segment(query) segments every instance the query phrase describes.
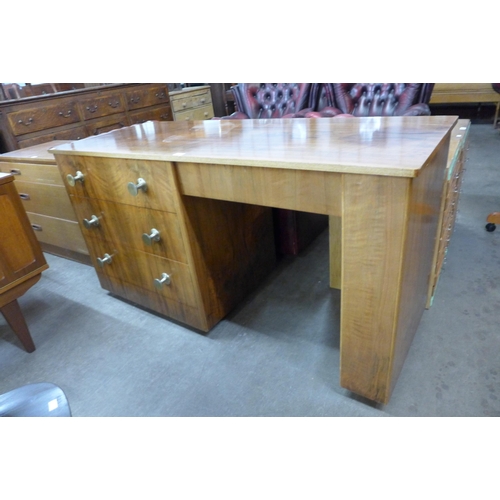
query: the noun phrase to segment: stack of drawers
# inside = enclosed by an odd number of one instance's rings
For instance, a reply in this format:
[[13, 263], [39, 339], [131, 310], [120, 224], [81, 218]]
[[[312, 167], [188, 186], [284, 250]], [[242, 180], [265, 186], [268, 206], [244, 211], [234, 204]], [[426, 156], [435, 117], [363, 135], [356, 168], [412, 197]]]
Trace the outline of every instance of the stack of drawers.
[[56, 159], [76, 213], [95, 268], [102, 287], [119, 296], [200, 330], [207, 331], [216, 323], [253, 287], [274, 267], [275, 260], [270, 209], [220, 201], [185, 198], [181, 202], [173, 164], [167, 162], [105, 157], [58, 154], [56, 149]]
[[174, 118], [175, 121], [196, 120], [202, 120], [214, 118], [214, 114], [210, 86], [189, 87], [179, 91], [170, 92], [171, 105]]
[[64, 143], [66, 141], [53, 141], [48, 143], [6, 153], [0, 156], [0, 172], [10, 173], [14, 175], [16, 187], [33, 229], [44, 251], [90, 264], [88, 251], [77, 221], [74, 210], [67, 194], [53, 154], [49, 153], [48, 149]]

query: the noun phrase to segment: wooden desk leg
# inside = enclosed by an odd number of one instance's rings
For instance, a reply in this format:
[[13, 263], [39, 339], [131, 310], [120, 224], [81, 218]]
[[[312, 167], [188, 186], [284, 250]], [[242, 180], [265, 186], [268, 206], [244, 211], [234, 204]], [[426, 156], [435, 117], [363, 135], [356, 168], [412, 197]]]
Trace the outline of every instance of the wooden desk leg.
[[28, 353], [34, 352], [35, 348], [32, 338], [17, 300], [15, 300], [6, 304], [0, 308], [1, 312], [12, 329], [16, 334]]
[[448, 146], [446, 142], [416, 179], [361, 175], [344, 175], [342, 218], [342, 270], [340, 368], [342, 387], [375, 401], [387, 403], [394, 387], [425, 308], [439, 214]]

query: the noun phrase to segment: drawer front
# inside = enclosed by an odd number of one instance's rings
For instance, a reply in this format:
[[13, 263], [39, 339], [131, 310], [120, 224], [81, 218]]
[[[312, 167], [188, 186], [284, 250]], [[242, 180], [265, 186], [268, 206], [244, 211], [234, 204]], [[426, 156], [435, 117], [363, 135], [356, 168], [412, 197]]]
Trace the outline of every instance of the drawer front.
[[76, 102], [66, 102], [47, 106], [9, 113], [8, 118], [10, 125], [15, 135], [21, 135], [55, 127], [71, 124], [79, 121], [78, 110], [77, 112]]
[[120, 93], [114, 93], [108, 95], [99, 97], [99, 96], [94, 97], [81, 101], [80, 105], [81, 113], [85, 120], [88, 120], [117, 113], [125, 113], [125, 106]]
[[128, 120], [126, 114], [118, 114], [88, 123], [86, 127], [88, 135], [89, 136], [97, 135], [114, 130], [122, 128], [128, 125]]
[[16, 180], [15, 184], [20, 197], [23, 202], [24, 209], [28, 212], [37, 213], [66, 220], [76, 221], [76, 216], [64, 186], [57, 186], [46, 184], [38, 184]]
[[70, 221], [38, 214], [27, 212], [28, 217], [30, 221], [35, 234], [39, 242], [49, 244], [85, 255], [89, 254], [87, 247], [79, 226], [77, 222]]
[[205, 92], [195, 95], [192, 98], [192, 103], [193, 107], [197, 107], [210, 106], [212, 105], [211, 94], [208, 88]]
[[143, 89], [139, 89], [127, 92], [126, 95], [127, 106], [129, 110], [139, 109], [140, 108], [162, 104], [168, 104], [170, 101], [168, 92], [166, 86], [162, 85], [158, 85], [160, 86]]
[[[193, 306], [197, 305], [196, 296], [189, 268], [187, 265], [140, 251], [123, 245], [117, 245], [106, 240], [97, 240], [89, 238], [87, 242], [92, 262], [98, 272], [102, 272], [111, 277], [156, 293], [163, 297]], [[170, 283], [164, 283], [160, 289], [155, 287], [155, 279], [161, 280], [164, 273], [168, 274]], [[100, 265], [98, 259], [106, 260]]]
[[144, 123], [151, 120], [162, 121], [172, 121], [172, 112], [170, 106], [162, 106], [162, 107], [131, 112], [129, 116], [130, 116], [130, 121], [132, 125]]
[[190, 95], [186, 95], [185, 97], [181, 98], [177, 97], [173, 98], [171, 103], [172, 107], [172, 109], [176, 112], [178, 112], [191, 109], [193, 106], [192, 99]]
[[84, 126], [79, 126], [68, 129], [62, 130], [48, 134], [42, 135], [27, 139], [18, 139], [18, 143], [20, 148], [25, 148], [44, 143], [49, 142], [56, 140], [78, 140], [89, 136]]
[[[135, 160], [108, 158], [68, 156], [57, 155], [58, 165], [69, 193], [76, 196], [87, 198], [93, 198], [163, 211], [176, 212], [176, 202], [174, 198], [174, 186], [172, 168], [169, 163], [144, 160]], [[74, 186], [69, 185], [67, 175], [77, 176], [77, 170], [83, 174], [83, 182], [76, 181]], [[140, 184], [139, 178], [146, 183], [145, 189], [137, 189], [137, 195], [131, 194], [130, 189]]]
[[[105, 239], [111, 241], [116, 241], [141, 251], [180, 262], [187, 263], [186, 254], [178, 219], [177, 214], [99, 200], [94, 200], [72, 196], [71, 199], [79, 220], [84, 235], [99, 240]], [[97, 217], [98, 225], [94, 222]], [[89, 222], [83, 224], [84, 219]], [[144, 235], [150, 236], [149, 240]]]
[[200, 311], [195, 307], [189, 306], [180, 302], [166, 298], [154, 292], [138, 287], [129, 284], [98, 271], [97, 275], [101, 285], [105, 289], [134, 303], [142, 306], [168, 317], [189, 325], [200, 330], [208, 331], [207, 323]]
[[23, 163], [3, 162], [0, 161], [0, 172], [11, 173], [16, 176], [15, 179], [19, 181], [23, 181], [64, 186], [60, 173], [56, 165], [47, 165]]
[[200, 120], [211, 119], [214, 115], [213, 109], [210, 105], [202, 108], [198, 108], [186, 111], [178, 112], [175, 115], [175, 121]]

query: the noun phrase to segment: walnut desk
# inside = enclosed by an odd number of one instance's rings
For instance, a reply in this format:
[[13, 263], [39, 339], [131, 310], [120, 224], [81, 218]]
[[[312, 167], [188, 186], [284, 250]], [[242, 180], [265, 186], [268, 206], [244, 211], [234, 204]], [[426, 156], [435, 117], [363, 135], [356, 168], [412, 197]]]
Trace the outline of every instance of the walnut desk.
[[[435, 116], [425, 117], [241, 120], [170, 122], [149, 122], [52, 148], [74, 206], [89, 228], [87, 243], [103, 288], [208, 332], [234, 305], [226, 300], [228, 279], [223, 272], [237, 251], [238, 269], [227, 274], [238, 275], [231, 283], [234, 291], [254, 272], [271, 268], [271, 259], [257, 242], [269, 243], [269, 230], [260, 212], [233, 214], [232, 207], [275, 207], [330, 215], [330, 248], [331, 286], [341, 288], [340, 379], [343, 387], [372, 400], [387, 404], [425, 308], [435, 245], [451, 131], [458, 117]], [[130, 236], [116, 237], [115, 225], [127, 232], [141, 217], [133, 215], [128, 206], [147, 210], [143, 223], [153, 225], [151, 212], [169, 214], [169, 224], [164, 216], [143, 234], [145, 250], [132, 249]], [[160, 243], [166, 237], [178, 256], [156, 254], [157, 260], [142, 260], [148, 249]], [[250, 244], [232, 222], [239, 216], [245, 234], [263, 234]], [[160, 296], [147, 289], [153, 280]], [[172, 228], [171, 234], [159, 227], [164, 222]]]

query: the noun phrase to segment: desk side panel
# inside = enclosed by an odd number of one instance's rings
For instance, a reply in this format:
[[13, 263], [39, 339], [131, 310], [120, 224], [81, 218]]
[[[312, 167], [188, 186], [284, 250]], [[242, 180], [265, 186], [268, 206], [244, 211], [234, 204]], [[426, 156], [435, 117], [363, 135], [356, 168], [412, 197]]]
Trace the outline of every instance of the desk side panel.
[[408, 221], [402, 273], [399, 314], [394, 349], [394, 358], [391, 385], [391, 393], [396, 382], [427, 303], [428, 289], [431, 277], [434, 252], [440, 216], [449, 145], [449, 135], [437, 148], [427, 164], [423, 169], [420, 176], [412, 180], [411, 185], [408, 212]]

